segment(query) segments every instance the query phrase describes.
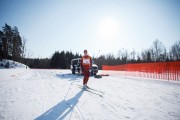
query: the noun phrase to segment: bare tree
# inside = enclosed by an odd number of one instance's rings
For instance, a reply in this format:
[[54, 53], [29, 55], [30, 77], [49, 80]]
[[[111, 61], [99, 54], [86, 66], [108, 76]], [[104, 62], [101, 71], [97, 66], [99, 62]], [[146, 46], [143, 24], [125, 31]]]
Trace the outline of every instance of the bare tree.
[[164, 54], [163, 51], [165, 48], [162, 42], [157, 39], [153, 42], [152, 50], [151, 53], [153, 57], [151, 58], [154, 58], [154, 61], [160, 61], [160, 55], [163, 54]]
[[25, 58], [31, 58], [33, 56], [33, 52], [30, 50], [28, 50], [25, 56], [27, 57]]
[[121, 60], [126, 56], [127, 52], [128, 51], [124, 48], [120, 48], [122, 49], [119, 49], [117, 53], [117, 57], [121, 59]]
[[117, 54], [117, 58], [121, 59], [121, 57], [122, 51], [120, 50], [118, 50]]
[[175, 44], [171, 47], [172, 59], [175, 60], [180, 60], [180, 40], [178, 40], [178, 41], [174, 43]]
[[151, 62], [152, 60], [152, 49], [148, 49], [143, 51], [142, 50], [141, 57], [142, 55], [142, 60], [147, 62]]
[[132, 61], [136, 59], [135, 58], [136, 53], [134, 48], [131, 53], [130, 51], [130, 54], [131, 58], [130, 58]]
[[168, 59], [169, 59], [167, 50], [168, 49], [164, 48], [163, 53], [162, 59], [160, 60], [165, 61]]
[[129, 54], [128, 56], [128, 50], [124, 48], [123, 48], [119, 50], [117, 54], [119, 55], [117, 56], [121, 59], [126, 58], [128, 58]]
[[107, 54], [105, 58], [106, 58], [108, 65], [114, 65], [115, 58], [113, 54], [112, 53], [108, 53], [110, 54]]

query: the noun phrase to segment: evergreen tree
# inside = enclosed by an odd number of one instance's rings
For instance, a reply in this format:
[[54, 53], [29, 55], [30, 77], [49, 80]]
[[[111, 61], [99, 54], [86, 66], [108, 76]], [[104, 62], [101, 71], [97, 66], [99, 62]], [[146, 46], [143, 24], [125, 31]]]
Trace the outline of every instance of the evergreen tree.
[[76, 53], [75, 56], [72, 52], [66, 51], [68, 52], [63, 51], [59, 52], [60, 51], [56, 51], [53, 55], [50, 62], [50, 67], [55, 68], [67, 69], [70, 68], [70, 64], [72, 59], [76, 58], [80, 58], [81, 56], [80, 55]]
[[4, 57], [2, 56], [4, 56], [3, 49], [3, 41], [2, 40], [4, 35], [2, 31], [0, 29], [0, 59], [1, 61]]
[[13, 34], [11, 26], [10, 26], [5, 23], [5, 26], [3, 28], [3, 32], [4, 36], [2, 40], [3, 46], [4, 58], [7, 59], [11, 59], [12, 57], [12, 50], [13, 42], [12, 44], [13, 39], [12, 41]]
[[64, 51], [62, 51], [59, 55], [59, 61], [60, 65], [59, 65], [61, 69], [65, 69], [67, 67], [66, 62], [66, 56]]
[[13, 52], [12, 50], [12, 56], [13, 60], [15, 60], [19, 61], [21, 57], [22, 51], [22, 40], [19, 34], [18, 29], [19, 28], [15, 27], [13, 29], [13, 50], [12, 48]]
[[59, 61], [60, 57], [59, 59], [59, 53], [60, 55], [59, 51], [56, 51], [53, 55], [51, 59], [50, 66], [53, 68], [59, 68], [60, 66], [60, 62]]
[[2, 31], [0, 31], [0, 53], [1, 57], [0, 58], [3, 59], [10, 59], [18, 61], [20, 61], [21, 56], [22, 52], [22, 41], [18, 31], [18, 28], [17, 27], [13, 27], [13, 29], [10, 27], [12, 26], [10, 26], [5, 23], [5, 25], [6, 26], [2, 27]]

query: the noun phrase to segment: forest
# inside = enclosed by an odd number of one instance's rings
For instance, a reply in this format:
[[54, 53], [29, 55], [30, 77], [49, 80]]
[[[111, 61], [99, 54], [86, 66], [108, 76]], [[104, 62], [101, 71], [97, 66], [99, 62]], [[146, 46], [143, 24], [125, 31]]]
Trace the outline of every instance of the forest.
[[[24, 38], [21, 37], [17, 27], [16, 26], [12, 27], [9, 25], [5, 23], [5, 24], [0, 31], [0, 60], [4, 59], [8, 59], [16, 61], [23, 63], [27, 65], [31, 68], [42, 68], [63, 69], [69, 69], [70, 67], [70, 63], [72, 59], [82, 57], [82, 55], [73, 51], [61, 51], [55, 50], [51, 58], [31, 58], [31, 56], [27, 55], [28, 53], [26, 49], [26, 44], [27, 40], [23, 37]], [[180, 40], [178, 40], [172, 45], [170, 49], [167, 49], [165, 45], [159, 40], [155, 39], [151, 46], [140, 53], [137, 53], [135, 50], [131, 51], [126, 50], [128, 49], [123, 48], [119, 48], [119, 50], [116, 55], [111, 53], [104, 55], [100, 55], [97, 57], [92, 56], [92, 57], [94, 61], [99, 67], [100, 70], [103, 64], [104, 65], [118, 65], [130, 63], [160, 62], [163, 61], [179, 61], [180, 59]]]

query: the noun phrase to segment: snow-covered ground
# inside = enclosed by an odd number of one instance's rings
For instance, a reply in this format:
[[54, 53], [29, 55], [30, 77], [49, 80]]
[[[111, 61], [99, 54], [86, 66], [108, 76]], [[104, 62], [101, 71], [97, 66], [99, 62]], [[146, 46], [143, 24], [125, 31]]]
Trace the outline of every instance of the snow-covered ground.
[[[68, 120], [180, 120], [180, 83], [160, 80], [152, 80], [133, 78], [123, 77], [119, 75], [111, 73], [110, 76], [103, 77], [99, 79], [92, 77], [90, 77], [88, 84], [91, 88], [98, 90], [90, 92], [80, 89], [78, 85], [81, 85], [82, 83], [83, 76], [72, 75], [70, 70], [66, 70], [24, 69], [0, 69], [0, 120], [33, 120], [31, 119], [40, 120], [59, 120], [63, 119]], [[103, 97], [99, 96], [98, 94], [102, 95]]]

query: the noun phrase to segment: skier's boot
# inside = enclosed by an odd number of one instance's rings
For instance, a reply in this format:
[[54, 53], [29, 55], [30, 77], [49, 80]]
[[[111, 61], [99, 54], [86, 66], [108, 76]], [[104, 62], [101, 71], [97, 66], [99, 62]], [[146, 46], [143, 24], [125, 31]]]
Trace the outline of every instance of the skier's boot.
[[84, 83], [83, 87], [84, 89], [88, 89], [89, 88], [86, 83], [85, 85]]

